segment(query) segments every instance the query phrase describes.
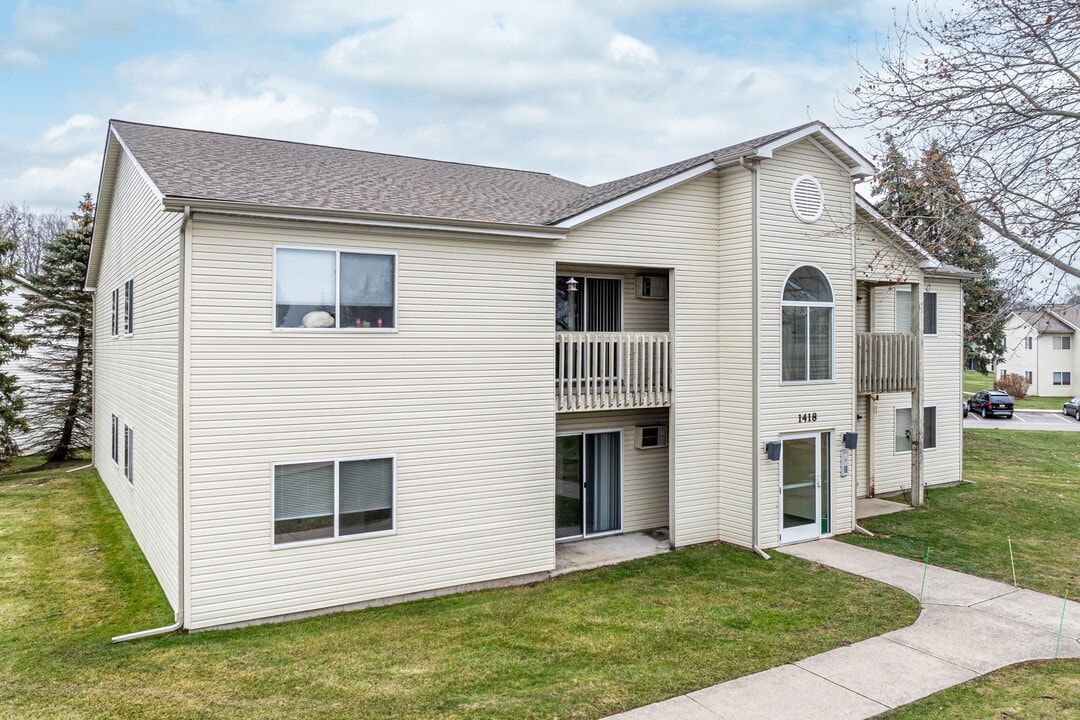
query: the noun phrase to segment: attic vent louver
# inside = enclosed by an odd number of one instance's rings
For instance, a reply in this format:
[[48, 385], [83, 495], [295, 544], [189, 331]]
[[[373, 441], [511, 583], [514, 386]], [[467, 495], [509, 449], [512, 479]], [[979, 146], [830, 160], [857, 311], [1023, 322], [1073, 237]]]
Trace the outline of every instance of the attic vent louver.
[[817, 222], [823, 211], [823, 193], [819, 182], [812, 175], [801, 175], [792, 183], [790, 200], [793, 211], [800, 220], [809, 223]]

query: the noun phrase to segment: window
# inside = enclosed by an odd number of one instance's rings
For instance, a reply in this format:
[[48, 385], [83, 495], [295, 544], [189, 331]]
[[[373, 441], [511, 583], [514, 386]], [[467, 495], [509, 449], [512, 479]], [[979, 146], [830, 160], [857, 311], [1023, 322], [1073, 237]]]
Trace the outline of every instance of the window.
[[1030, 383], [1033, 382], [1033, 375], [1032, 371], [1025, 371], [1025, 380]]
[[[911, 318], [911, 309], [912, 295], [911, 290], [905, 290], [897, 289], [896, 294], [896, 309], [895, 328], [897, 333], [912, 333]], [[922, 294], [923, 335], [937, 335], [937, 306], [938, 292], [926, 292]]]
[[937, 304], [938, 294], [935, 292], [925, 292], [923, 295], [923, 320], [924, 326], [923, 331], [924, 335], [937, 335]]
[[119, 421], [117, 415], [111, 415], [111, 456], [114, 462], [119, 463]]
[[119, 334], [119, 288], [115, 288], [112, 293], [111, 320], [111, 335], [116, 338]]
[[133, 429], [126, 425], [124, 427], [124, 474], [128, 481], [133, 484]]
[[556, 276], [556, 330], [561, 331], [620, 332], [622, 328], [622, 281], [618, 279], [575, 276]]
[[274, 543], [278, 544], [392, 531], [394, 527], [394, 457], [368, 459], [280, 464], [274, 466]]
[[1053, 372], [1053, 385], [1071, 385], [1071, 372]]
[[278, 247], [275, 251], [275, 328], [319, 328], [392, 329], [396, 327], [396, 256], [392, 254], [361, 253], [319, 249]]
[[1005, 378], [1007, 374], [1007, 369], [1002, 367], [1000, 376], [1003, 380]]
[[825, 275], [813, 267], [803, 266], [794, 271], [789, 277], [783, 292], [782, 303], [782, 382], [799, 382], [829, 380], [833, 378], [833, 317], [834, 307], [831, 287]]
[[1029, 336], [1025, 338], [1025, 350], [1033, 350], [1033, 337]]
[[1053, 336], [1053, 350], [1071, 350], [1071, 336]]
[[[912, 448], [912, 435], [911, 408], [896, 408], [895, 413], [894, 434], [895, 448], [896, 453], [910, 452]], [[937, 427], [935, 406], [928, 406], [923, 408], [923, 449], [936, 449], [936, 433]]]
[[125, 283], [124, 314], [124, 332], [127, 336], [133, 334], [133, 279], [128, 279]]

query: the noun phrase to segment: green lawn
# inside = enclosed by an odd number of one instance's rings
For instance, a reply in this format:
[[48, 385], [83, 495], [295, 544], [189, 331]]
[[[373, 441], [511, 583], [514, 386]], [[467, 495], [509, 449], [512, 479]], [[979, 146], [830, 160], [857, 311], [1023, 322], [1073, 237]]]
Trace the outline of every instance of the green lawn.
[[[1022, 410], [1028, 409], [1055, 410], [1060, 412], [1064, 403], [1070, 397], [1048, 396], [1030, 396], [1024, 399], [1014, 399], [1015, 408]], [[976, 371], [965, 371], [963, 377], [963, 389], [966, 394], [972, 394], [980, 390], [993, 388], [995, 377], [991, 374], [982, 374]]]
[[[1066, 432], [1015, 431], [965, 429], [965, 478], [977, 483], [927, 491], [927, 507], [893, 515], [866, 518], [861, 524], [879, 535], [875, 538], [844, 536], [843, 541], [922, 561], [929, 546], [931, 563], [1009, 583], [1013, 582], [1007, 540], [1012, 539], [1018, 585], [1061, 597], [1067, 587], [1072, 598], [1080, 587], [1080, 436]], [[1032, 663], [1005, 669], [880, 716], [892, 720], [933, 717], [952, 720], [1020, 718], [1038, 720], [1080, 716], [1080, 660]]]
[[0, 717], [35, 718], [596, 718], [775, 666], [912, 623], [917, 602], [900, 591], [778, 554], [766, 562], [750, 552], [721, 545], [698, 547], [528, 586], [465, 594], [276, 625], [156, 638], [112, 647], [111, 635], [168, 624], [173, 619], [154, 579], [94, 471], [55, 472], [0, 475]]
[[1067, 432], [965, 429], [964, 478], [977, 483], [927, 491], [927, 508], [865, 519], [861, 524], [881, 537], [844, 536], [843, 541], [922, 561], [929, 546], [932, 563], [996, 580], [1012, 582], [1008, 540], [1012, 541], [1018, 585], [1061, 597], [1067, 587], [1075, 594], [1080, 585], [1080, 436]]

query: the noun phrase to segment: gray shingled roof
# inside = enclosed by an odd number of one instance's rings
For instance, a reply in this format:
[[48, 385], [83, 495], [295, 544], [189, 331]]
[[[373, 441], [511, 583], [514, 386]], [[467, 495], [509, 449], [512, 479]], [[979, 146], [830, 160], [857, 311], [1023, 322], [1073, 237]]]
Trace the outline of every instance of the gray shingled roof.
[[1042, 308], [1022, 310], [1016, 312], [1020, 317], [1035, 328], [1037, 332], [1041, 334], [1048, 333], [1068, 333], [1073, 332], [1071, 328], [1060, 320], [1052, 315]]
[[1080, 327], [1080, 304], [1053, 304], [1048, 306], [1049, 309], [1075, 326]]
[[268, 206], [517, 224], [548, 225], [619, 198], [703, 164], [748, 153], [810, 124], [771, 134], [611, 182], [588, 187], [549, 174], [472, 165], [234, 135], [114, 121], [111, 125], [163, 195], [175, 199], [207, 200]]

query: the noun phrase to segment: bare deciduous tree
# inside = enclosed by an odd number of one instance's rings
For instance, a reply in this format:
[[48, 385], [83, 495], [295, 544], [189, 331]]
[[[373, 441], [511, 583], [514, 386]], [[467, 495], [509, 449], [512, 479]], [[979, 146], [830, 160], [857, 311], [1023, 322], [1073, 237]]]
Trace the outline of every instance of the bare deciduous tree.
[[36, 273], [40, 270], [42, 249], [44, 244], [59, 234], [70, 228], [72, 222], [62, 211], [44, 212], [35, 212], [26, 207], [9, 202], [0, 206], [0, 237], [13, 241], [14, 245], [0, 255], [0, 265], [15, 266], [18, 272], [25, 275]]
[[884, 43], [878, 68], [860, 63], [862, 78], [844, 105], [854, 126], [872, 126], [913, 156], [936, 141], [952, 163], [971, 208], [984, 228], [1030, 254], [1015, 253], [1013, 260], [1020, 265], [1033, 256], [1067, 274], [1080, 278], [1080, 3], [1075, 0], [969, 0], [957, 10], [940, 12], [931, 4], [917, 2], [894, 23], [895, 34]]

